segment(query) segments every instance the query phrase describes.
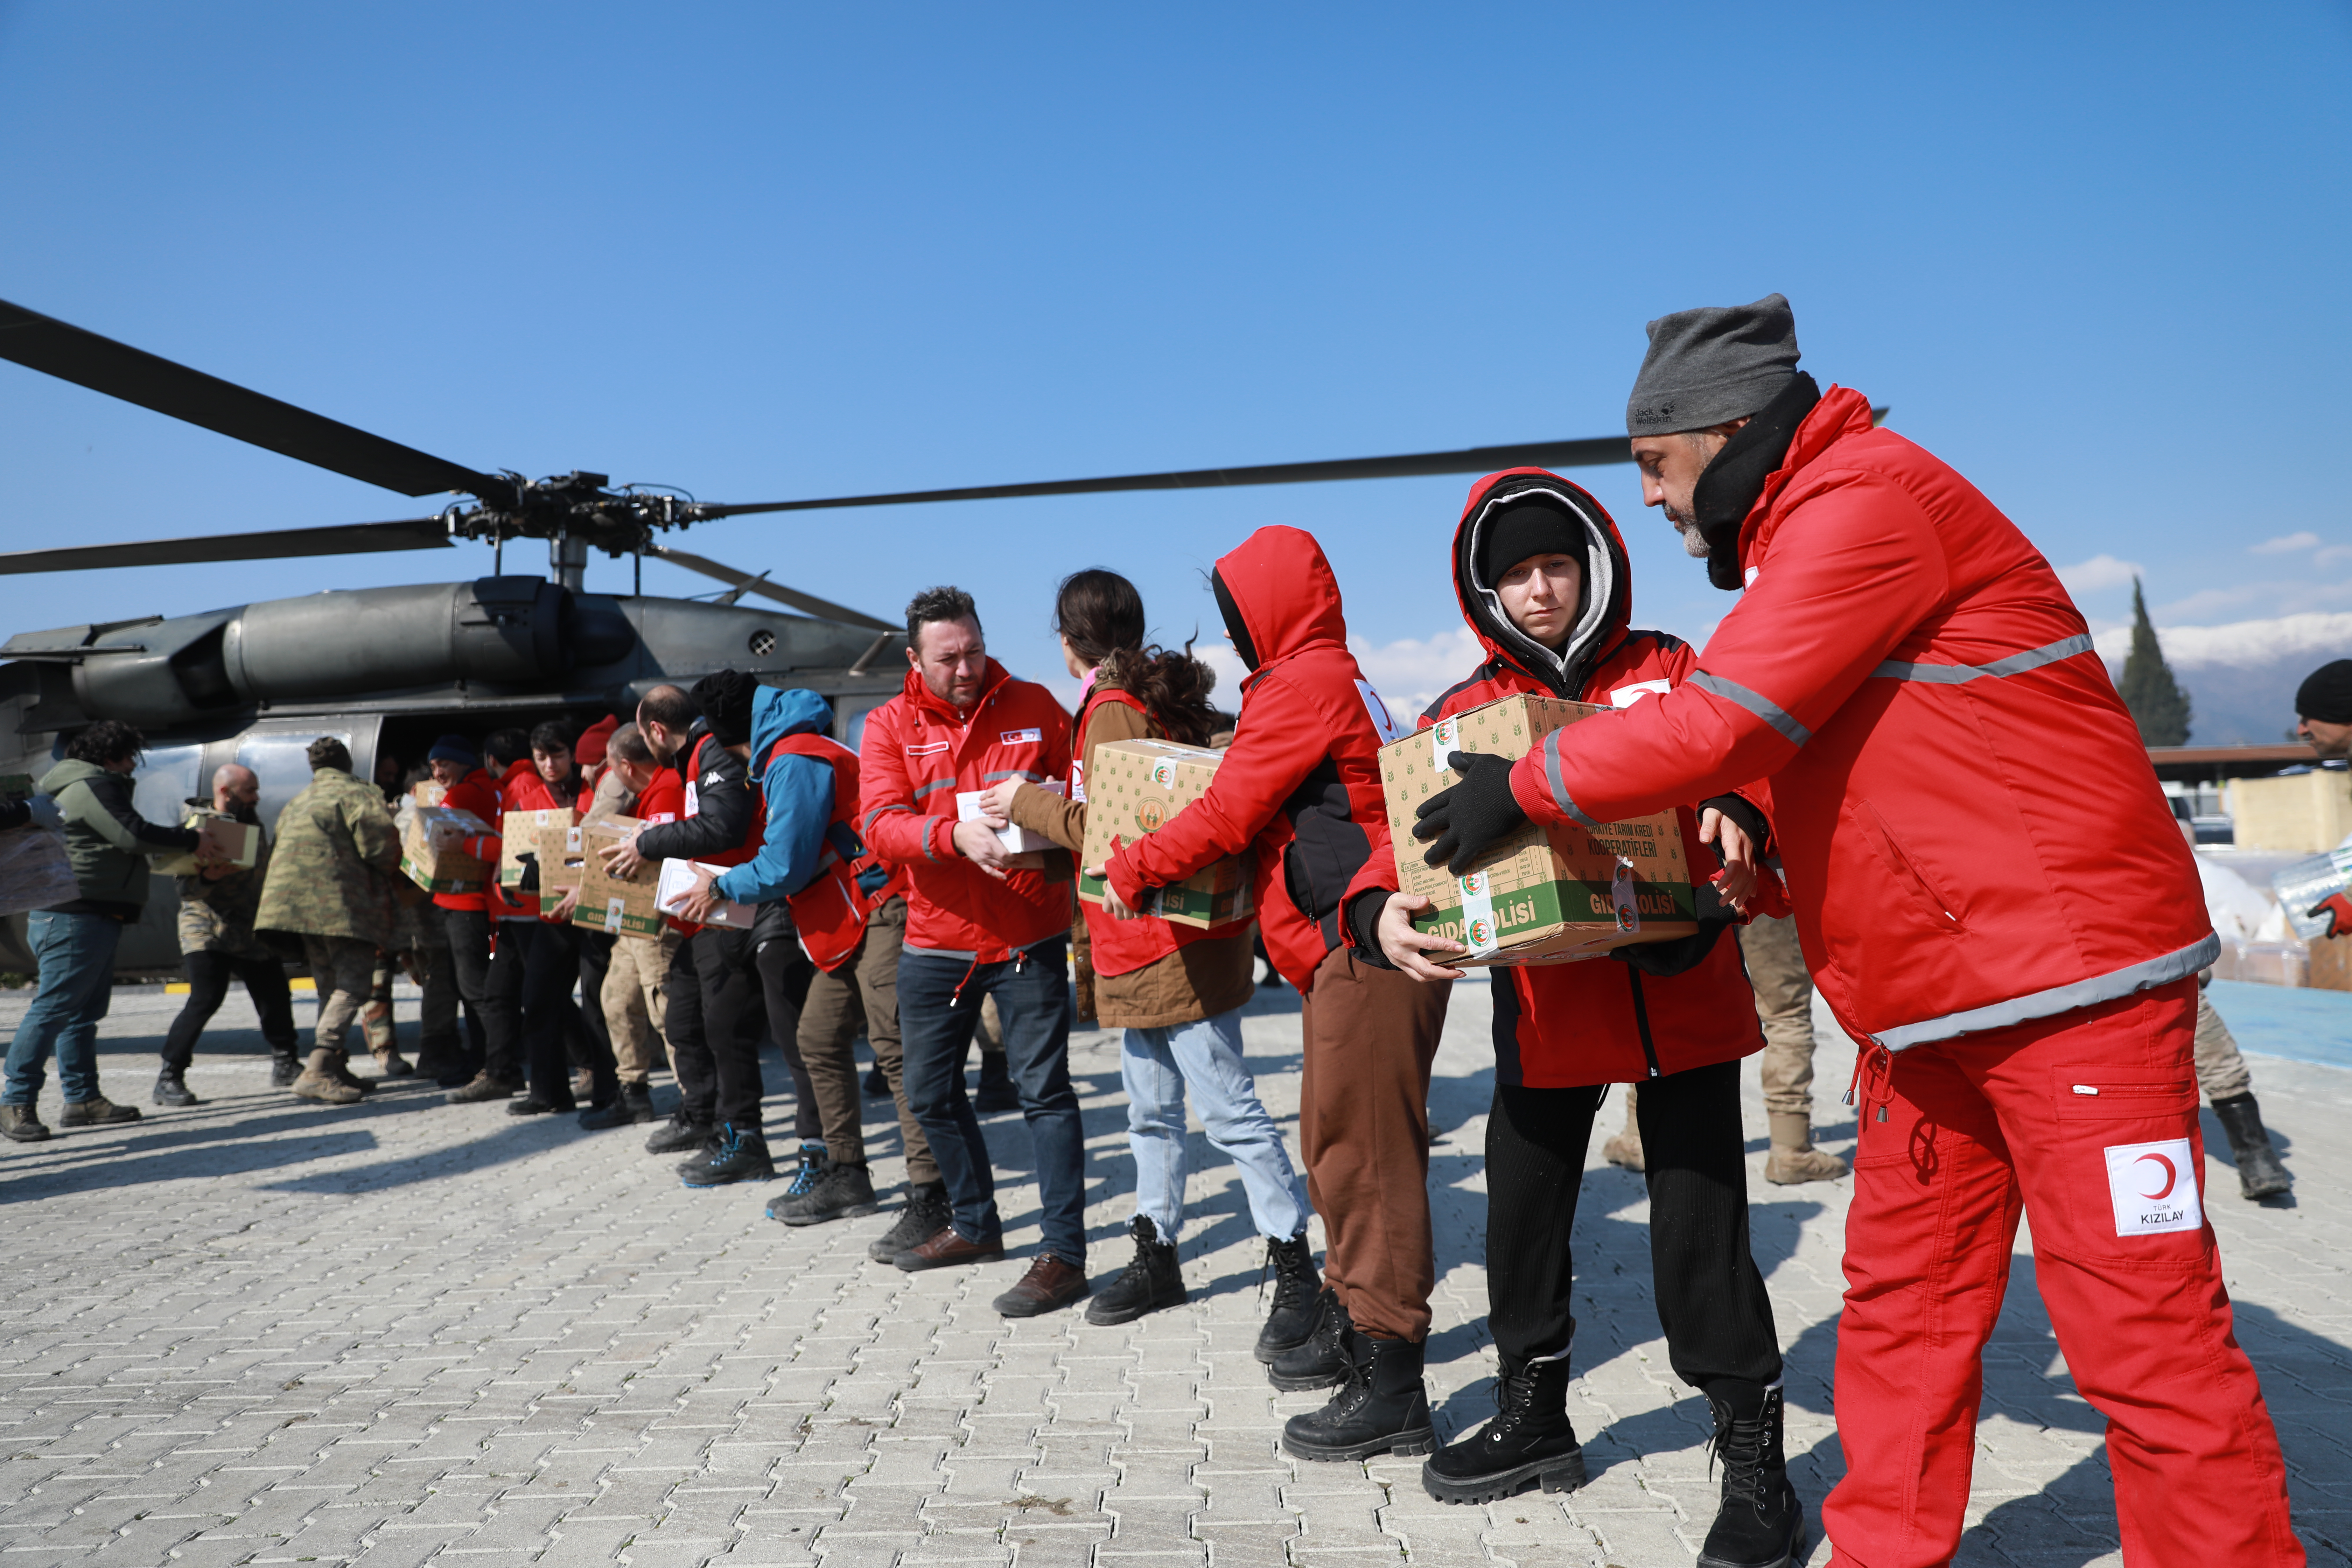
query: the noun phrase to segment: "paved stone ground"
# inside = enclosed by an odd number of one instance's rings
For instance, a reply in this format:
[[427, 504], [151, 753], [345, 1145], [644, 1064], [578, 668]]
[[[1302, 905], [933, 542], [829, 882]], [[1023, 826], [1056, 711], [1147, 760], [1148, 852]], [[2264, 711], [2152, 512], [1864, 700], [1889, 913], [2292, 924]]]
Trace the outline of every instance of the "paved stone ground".
[[[26, 1563], [694, 1563], [1236, 1565], [1378, 1563], [1689, 1564], [1712, 1509], [1703, 1402], [1671, 1381], [1649, 1296], [1643, 1187], [1596, 1160], [1583, 1197], [1575, 1412], [1596, 1476], [1580, 1493], [1449, 1509], [1422, 1493], [1417, 1460], [1326, 1467], [1284, 1458], [1278, 1424], [1322, 1396], [1273, 1394], [1253, 1359], [1259, 1252], [1229, 1167], [1200, 1170], [1182, 1253], [1192, 1304], [1119, 1329], [1092, 1329], [1075, 1312], [1013, 1325], [988, 1309], [1037, 1237], [1028, 1146], [1017, 1115], [989, 1119], [1014, 1258], [998, 1267], [907, 1276], [863, 1256], [888, 1215], [793, 1232], [761, 1216], [769, 1189], [689, 1193], [631, 1136], [441, 1104], [422, 1087], [392, 1087], [358, 1108], [320, 1110], [273, 1091], [241, 998], [224, 1013], [190, 1079], [207, 1105], [0, 1153], [0, 1556]], [[2352, 1562], [2348, 1154], [2327, 1132], [2352, 1113], [2352, 1074], [2264, 1058], [2258, 1085], [2302, 1184], [2299, 1207], [2248, 1206], [2218, 1160], [2207, 1172], [2245, 1340], [2283, 1426], [2301, 1526], [2316, 1563]], [[2014, 1289], [1990, 1356], [1966, 1563], [2076, 1566], [2119, 1562], [2097, 1417], [2073, 1391], [2036, 1298]], [[1494, 1363], [1483, 1326], [1481, 1133], [1489, 1089], [1485, 985], [1460, 986], [1433, 1094], [1440, 1276], [1431, 1380], [1448, 1436], [1486, 1417]], [[1752, 1069], [1749, 1110], [1756, 1241], [1790, 1351], [1790, 1449], [1810, 1509], [1842, 1472], [1828, 1398], [1845, 1186], [1768, 1187]], [[1130, 1180], [1110, 1037], [1078, 1037], [1097, 1279], [1121, 1265]], [[106, 1089], [142, 1101], [174, 997], [122, 994], [106, 1029]], [[1268, 1101], [1287, 1123], [1296, 1115], [1296, 1002], [1275, 992], [1255, 1005], [1247, 1040]], [[1852, 1052], [1824, 1042], [1823, 1141], [1843, 1150], [1853, 1125], [1833, 1101]], [[895, 1129], [871, 1113], [878, 1179], [900, 1180]], [[13, 1029], [26, 994], [0, 993], [0, 1033]]]

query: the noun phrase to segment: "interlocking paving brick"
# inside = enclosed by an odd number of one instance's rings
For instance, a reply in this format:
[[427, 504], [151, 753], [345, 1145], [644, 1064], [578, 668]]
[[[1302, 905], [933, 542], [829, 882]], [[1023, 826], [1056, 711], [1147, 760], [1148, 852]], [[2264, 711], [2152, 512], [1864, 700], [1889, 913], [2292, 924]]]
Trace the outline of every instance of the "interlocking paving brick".
[[[1421, 1490], [1418, 1459], [1310, 1465], [1281, 1453], [1280, 1421], [1325, 1397], [1271, 1391], [1254, 1358], [1261, 1256], [1235, 1177], [1193, 1128], [1183, 1307], [1104, 1330], [1073, 1313], [1009, 1323], [988, 1308], [1038, 1241], [1030, 1146], [1016, 1115], [988, 1118], [1012, 1254], [1003, 1265], [908, 1276], [863, 1256], [891, 1216], [794, 1230], [763, 1219], [768, 1189], [691, 1193], [632, 1135], [443, 1104], [425, 1085], [389, 1084], [361, 1106], [320, 1110], [267, 1089], [265, 1053], [242, 997], [224, 1007], [190, 1077], [205, 1105], [0, 1152], [12, 1267], [0, 1279], [0, 1562], [203, 1565], [254, 1563], [774, 1564], [798, 1568], [1344, 1568], [1391, 1560], [1554, 1568], [1690, 1563], [1714, 1509], [1704, 1406], [1668, 1370], [1647, 1277], [1646, 1200], [1641, 1180], [1591, 1160], [1579, 1219], [1578, 1348], [1570, 1398], [1593, 1480], [1572, 1496], [1528, 1493], [1481, 1508], [1438, 1505]], [[2316, 1563], [2352, 1563], [2352, 1237], [2343, 1221], [2352, 1154], [2324, 1133], [2352, 1110], [2352, 1073], [2257, 1058], [2257, 1089], [2301, 1184], [2296, 1205], [2244, 1205], [2218, 1158], [2206, 1173], [2239, 1321], [2283, 1433], [2301, 1529]], [[2017, 1279], [1990, 1349], [1964, 1563], [2063, 1568], [2119, 1563], [2099, 1417], [2074, 1393], [2038, 1301], [2021, 1238]], [[1489, 1415], [1495, 1363], [1485, 1315], [1483, 1127], [1492, 1083], [1485, 984], [1458, 986], [1433, 1088], [1432, 1185], [1440, 1257], [1428, 1381], [1442, 1437], [1460, 1436]], [[1811, 1510], [1843, 1472], [1829, 1402], [1846, 1186], [1763, 1184], [1763, 1118], [1750, 1072], [1748, 1109], [1755, 1241], [1788, 1350], [1791, 1469]], [[1077, 1035], [1072, 1066], [1086, 1110], [1089, 1234], [1097, 1279], [1125, 1262], [1130, 1185], [1115, 1038]], [[126, 990], [104, 1027], [106, 1087], [127, 1100], [142, 1090], [177, 998]], [[1254, 1003], [1244, 1034], [1266, 1102], [1296, 1141], [1296, 998], [1274, 990]], [[1834, 1099], [1853, 1055], [1822, 1015], [1822, 1142], [1843, 1152], [1854, 1128]], [[903, 1182], [895, 1122], [868, 1106], [877, 1186]], [[13, 1031], [26, 994], [0, 992], [0, 1031]]]

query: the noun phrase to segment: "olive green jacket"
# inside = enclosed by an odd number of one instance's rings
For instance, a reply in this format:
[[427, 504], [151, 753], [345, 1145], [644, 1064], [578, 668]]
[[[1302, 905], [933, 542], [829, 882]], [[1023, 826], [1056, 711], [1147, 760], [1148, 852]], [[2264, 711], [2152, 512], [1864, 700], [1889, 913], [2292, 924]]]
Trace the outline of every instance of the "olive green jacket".
[[377, 788], [340, 769], [318, 768], [310, 784], [288, 803], [278, 819], [277, 839], [254, 923], [256, 930], [364, 941], [379, 946], [392, 946], [395, 921], [391, 879], [397, 874], [401, 850], [393, 819]]
[[65, 821], [68, 855], [80, 892], [75, 907], [95, 905], [123, 919], [133, 919], [149, 896], [149, 857], [192, 850], [197, 843], [197, 834], [173, 825], [149, 823], [132, 806], [133, 780], [90, 763], [68, 758], [55, 764], [38, 782], [39, 792], [53, 797]]

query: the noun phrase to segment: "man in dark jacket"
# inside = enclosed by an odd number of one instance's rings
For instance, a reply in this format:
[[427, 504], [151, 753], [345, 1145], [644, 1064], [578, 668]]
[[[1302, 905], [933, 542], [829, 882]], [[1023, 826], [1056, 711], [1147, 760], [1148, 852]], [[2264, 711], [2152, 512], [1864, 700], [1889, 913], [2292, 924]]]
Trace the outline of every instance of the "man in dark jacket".
[[66, 1103], [60, 1124], [71, 1127], [137, 1121], [136, 1108], [112, 1104], [100, 1093], [95, 1045], [99, 1025], [109, 1010], [114, 954], [123, 928], [137, 920], [148, 896], [149, 856], [194, 852], [207, 865], [219, 859], [194, 829], [149, 823], [134, 808], [132, 779], [144, 743], [140, 731], [117, 721], [100, 720], [65, 743], [65, 758], [38, 780], [39, 792], [54, 798], [66, 822], [67, 846], [80, 897], [30, 915], [27, 938], [39, 969], [39, 985], [6, 1054], [5, 1091], [0, 1091], [0, 1134], [16, 1142], [37, 1142], [51, 1135], [34, 1110], [54, 1048]]
[[[272, 1086], [289, 1087], [301, 1070], [289, 990], [281, 959], [255, 933], [254, 925], [269, 862], [267, 834], [253, 868], [216, 867], [174, 879], [179, 896], [178, 937], [189, 982], [188, 999], [168, 1032], [153, 1098], [157, 1105], [184, 1106], [201, 1103], [185, 1086], [184, 1076], [202, 1032], [225, 1000], [231, 979], [242, 982], [259, 1018], [260, 1029], [274, 1056]], [[258, 780], [251, 769], [232, 762], [215, 773], [210, 806], [238, 822], [258, 826]]]

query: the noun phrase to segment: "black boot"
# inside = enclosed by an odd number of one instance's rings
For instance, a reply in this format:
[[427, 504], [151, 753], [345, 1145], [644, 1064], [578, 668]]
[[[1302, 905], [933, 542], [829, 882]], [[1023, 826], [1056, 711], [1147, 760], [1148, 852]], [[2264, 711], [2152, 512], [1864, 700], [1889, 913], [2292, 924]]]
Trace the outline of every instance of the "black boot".
[[1276, 1277], [1275, 1296], [1255, 1349], [1255, 1355], [1263, 1363], [1272, 1365], [1284, 1354], [1301, 1346], [1310, 1339], [1319, 1317], [1320, 1281], [1304, 1233], [1286, 1240], [1267, 1240], [1267, 1258], [1260, 1277], [1270, 1269]]
[[888, 1263], [929, 1239], [950, 1223], [950, 1208], [942, 1181], [909, 1185], [907, 1205], [892, 1227], [868, 1246], [868, 1257], [877, 1261]]
[[2272, 1146], [2254, 1096], [2250, 1092], [2228, 1100], [2211, 1101], [2211, 1108], [2226, 1133], [2232, 1149], [2243, 1198], [2251, 1202], [2291, 1192], [2294, 1181]]
[[669, 1121], [649, 1136], [645, 1146], [647, 1153], [661, 1154], [686, 1152], [702, 1147], [715, 1131], [711, 1122], [695, 1118], [682, 1102], [674, 1111]]
[[1124, 1270], [1095, 1295], [1087, 1310], [1087, 1322], [1099, 1326], [1122, 1324], [1160, 1309], [1184, 1303], [1189, 1299], [1181, 1276], [1177, 1247], [1172, 1243], [1160, 1241], [1152, 1220], [1139, 1213], [1131, 1221], [1130, 1231], [1137, 1246], [1134, 1258]]
[[1423, 1345], [1421, 1342], [1379, 1339], [1350, 1331], [1351, 1373], [1329, 1403], [1319, 1410], [1294, 1416], [1286, 1423], [1281, 1438], [1284, 1449], [1297, 1458], [1350, 1462], [1386, 1453], [1409, 1456], [1430, 1453], [1436, 1445], [1423, 1375]]
[[625, 1083], [619, 1087], [617, 1098], [609, 1105], [583, 1113], [579, 1125], [586, 1131], [604, 1131], [632, 1124], [655, 1121], [657, 1116], [647, 1084]]
[[866, 1166], [860, 1164], [837, 1163], [824, 1158], [805, 1184], [796, 1179], [789, 1192], [766, 1206], [767, 1216], [790, 1226], [805, 1226], [841, 1218], [864, 1216], [879, 1212]]
[[273, 1052], [270, 1083], [272, 1087], [282, 1088], [290, 1086], [303, 1072], [303, 1062], [299, 1054], [289, 1052]]
[[1497, 1414], [1478, 1434], [1442, 1448], [1423, 1465], [1423, 1480], [1429, 1496], [1443, 1502], [1475, 1504], [1499, 1500], [1538, 1482], [1545, 1492], [1570, 1492], [1586, 1484], [1587, 1473], [1580, 1447], [1564, 1406], [1570, 1369], [1562, 1357], [1512, 1368], [1507, 1364], [1496, 1387]]
[[979, 1114], [991, 1114], [1019, 1110], [1021, 1106], [1019, 1096], [1010, 1076], [1005, 1056], [1001, 1053], [984, 1053], [981, 1055], [978, 1090], [973, 1099], [974, 1110]]
[[1347, 1310], [1328, 1288], [1319, 1289], [1315, 1300], [1315, 1324], [1307, 1339], [1267, 1363], [1269, 1381], [1276, 1389], [1294, 1392], [1330, 1386], [1343, 1383], [1349, 1374], [1352, 1363], [1346, 1345], [1352, 1327]]
[[1783, 1394], [1780, 1389], [1726, 1379], [1705, 1392], [1715, 1420], [1711, 1458], [1723, 1463], [1724, 1478], [1719, 1510], [1698, 1558], [1698, 1568], [1789, 1568], [1804, 1547], [1805, 1523], [1803, 1506], [1787, 1478], [1783, 1441]]
[[203, 1103], [185, 1085], [182, 1069], [166, 1066], [161, 1069], [152, 1092], [152, 1102], [158, 1106], [172, 1107], [188, 1107]]
[[685, 1185], [698, 1188], [713, 1187], [742, 1181], [772, 1179], [777, 1174], [762, 1133], [755, 1129], [739, 1130], [729, 1124], [723, 1130], [724, 1135], [717, 1150], [706, 1159], [691, 1163], [680, 1172]]

